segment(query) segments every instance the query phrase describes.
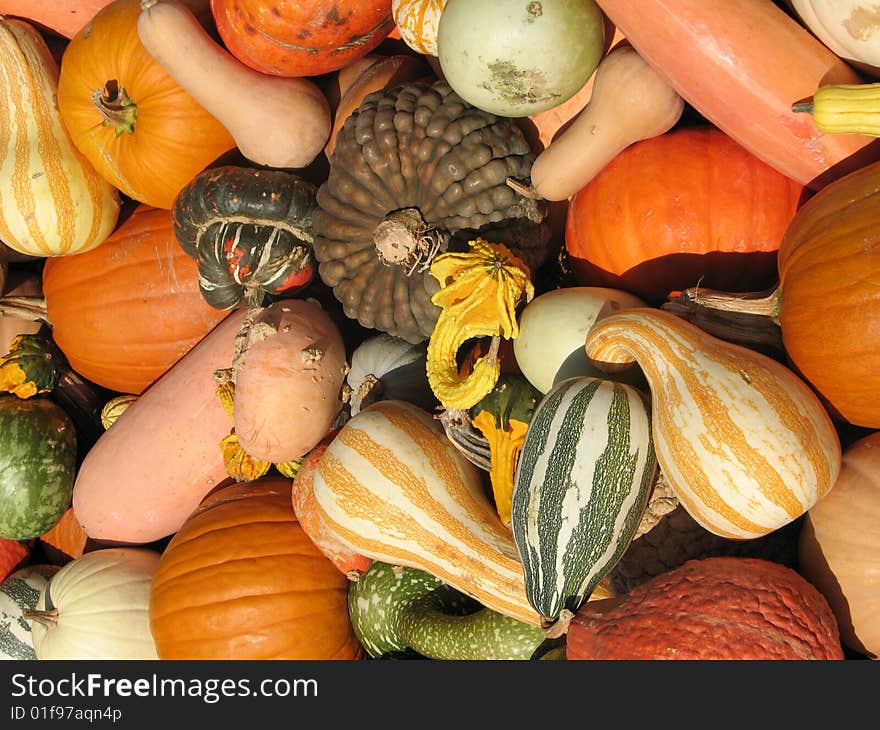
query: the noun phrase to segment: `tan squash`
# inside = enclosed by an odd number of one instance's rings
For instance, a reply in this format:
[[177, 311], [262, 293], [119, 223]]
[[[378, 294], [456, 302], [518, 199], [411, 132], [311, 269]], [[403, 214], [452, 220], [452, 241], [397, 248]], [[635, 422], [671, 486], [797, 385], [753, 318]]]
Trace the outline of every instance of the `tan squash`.
[[67, 255], [87, 251], [101, 244], [114, 229], [119, 213], [119, 200], [117, 190], [104, 180], [73, 144], [60, 115], [57, 99], [59, 68], [41, 34], [28, 22], [0, 16], [0, 239], [10, 248], [21, 253], [39, 257]]
[[189, 8], [177, 0], [141, 0], [142, 11], [138, 19], [138, 35], [142, 44], [161, 67], [188, 93], [225, 127], [244, 156], [257, 164], [280, 168], [301, 168], [309, 165], [322, 150], [329, 136], [331, 126], [330, 109], [326, 98], [313, 81], [302, 78], [281, 78], [260, 73], [246, 66], [212, 39]]
[[532, 190], [547, 200], [559, 201], [569, 198], [589, 182], [622, 150], [635, 142], [665, 133], [677, 123], [684, 109], [684, 99], [627, 43], [623, 42], [611, 50], [601, 61], [595, 73], [590, 100], [568, 128], [537, 157], [531, 171]]

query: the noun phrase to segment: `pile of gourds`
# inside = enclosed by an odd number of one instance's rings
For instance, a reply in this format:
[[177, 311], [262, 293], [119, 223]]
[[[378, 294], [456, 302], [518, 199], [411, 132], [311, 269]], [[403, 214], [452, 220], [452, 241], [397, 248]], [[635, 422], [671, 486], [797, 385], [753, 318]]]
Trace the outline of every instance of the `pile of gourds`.
[[880, 43], [870, 34], [834, 30], [872, 21], [867, 2], [801, 2], [396, 0], [270, 5], [263, 0], [62, 0], [50, 5], [0, 0], [0, 656], [12, 659], [854, 659], [880, 656], [880, 329], [880, 91]]

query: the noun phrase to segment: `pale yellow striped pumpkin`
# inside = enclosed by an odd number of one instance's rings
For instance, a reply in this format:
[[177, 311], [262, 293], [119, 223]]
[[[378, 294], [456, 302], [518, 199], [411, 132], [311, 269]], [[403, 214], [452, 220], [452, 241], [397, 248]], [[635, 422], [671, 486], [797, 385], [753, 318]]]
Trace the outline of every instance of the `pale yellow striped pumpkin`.
[[11, 248], [21, 253], [39, 257], [56, 256], [85, 252], [101, 244], [116, 226], [120, 204], [117, 190], [99, 175], [93, 167], [76, 149], [62, 123], [56, 100], [59, 69], [41, 34], [27, 22], [10, 18], [0, 18], [0, 238]]
[[402, 40], [411, 48], [419, 53], [434, 56], [438, 56], [437, 41], [437, 35], [440, 17], [447, 0], [392, 0], [392, 13]]
[[644, 372], [651, 391], [653, 437], [660, 469], [684, 508], [704, 529], [730, 539], [753, 539], [769, 533], [799, 518], [835, 485], [841, 466], [841, 445], [830, 417], [812, 390], [786, 366], [758, 352], [717, 339], [691, 323], [659, 309], [640, 308], [607, 316], [590, 329], [585, 344], [587, 355], [595, 361], [618, 364], [636, 361]]
[[451, 446], [438, 420], [409, 402], [389, 400], [375, 403], [348, 420], [327, 448], [319, 462], [313, 484], [318, 510], [329, 529], [348, 547], [365, 556], [386, 563], [417, 568], [434, 575], [493, 610], [533, 625], [540, 625], [541, 619], [526, 598], [523, 567], [510, 531], [503, 526], [486, 494], [480, 471]]

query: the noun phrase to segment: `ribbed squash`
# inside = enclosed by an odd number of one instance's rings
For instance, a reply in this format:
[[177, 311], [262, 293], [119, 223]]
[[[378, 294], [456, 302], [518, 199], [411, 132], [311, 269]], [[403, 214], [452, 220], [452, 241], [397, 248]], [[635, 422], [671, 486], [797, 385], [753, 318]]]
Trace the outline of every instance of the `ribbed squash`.
[[651, 391], [653, 437], [660, 468], [686, 511], [709, 532], [733, 539], [749, 539], [765, 535], [802, 516], [833, 487], [841, 467], [841, 447], [835, 427], [815, 394], [798, 376], [777, 361], [755, 351], [717, 339], [692, 324], [665, 311], [639, 307], [600, 319], [588, 333], [585, 345], [588, 357], [611, 366], [636, 361], [644, 372]]
[[499, 519], [485, 492], [481, 473], [450, 444], [438, 422], [426, 412], [403, 401], [379, 401], [350, 419], [340, 430], [320, 460], [314, 479], [315, 498], [325, 524], [341, 541], [364, 556], [387, 563], [417, 568], [436, 576], [488, 608], [533, 625], [540, 625], [540, 617], [527, 602], [522, 566], [513, 539]]
[[327, 180], [319, 187], [313, 222], [320, 277], [343, 305], [345, 314], [367, 328], [375, 328], [414, 343], [430, 337], [440, 310], [430, 299], [439, 286], [428, 270], [435, 256], [446, 251], [467, 251], [467, 242], [477, 237], [506, 245], [531, 268], [536, 268], [549, 255], [549, 229], [546, 204], [517, 195], [506, 183], [507, 178], [527, 179], [535, 156], [514, 121], [481, 111], [466, 103], [443, 82], [410, 82], [368, 95], [346, 121], [336, 139]]
[[542, 398], [529, 424], [516, 472], [511, 509], [511, 527], [524, 567], [528, 600], [549, 624], [557, 620], [564, 608], [573, 613], [616, 564], [635, 536], [653, 486], [658, 464], [652, 443], [650, 409], [646, 398], [631, 386], [591, 377], [575, 377], [558, 383]]
[[74, 146], [59, 113], [57, 99], [59, 69], [43, 37], [28, 22], [0, 16], [0, 239], [14, 251], [39, 257], [58, 256], [86, 251], [100, 245], [115, 228], [119, 211], [118, 193]]
[[97, 384], [122, 393], [139, 394], [175, 363], [229, 313], [207, 305], [199, 291], [197, 265], [175, 241], [170, 211], [139, 206], [117, 229], [101, 247], [81, 255], [49, 259], [43, 269], [43, 288], [54, 339], [75, 371]]

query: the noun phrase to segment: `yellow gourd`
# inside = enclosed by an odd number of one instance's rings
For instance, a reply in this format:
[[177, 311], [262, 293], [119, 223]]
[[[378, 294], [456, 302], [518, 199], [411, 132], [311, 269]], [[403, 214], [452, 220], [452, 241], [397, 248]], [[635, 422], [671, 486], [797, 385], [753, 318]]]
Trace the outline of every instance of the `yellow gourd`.
[[861, 134], [880, 137], [880, 82], [868, 84], [841, 84], [821, 86], [810, 100], [796, 102], [792, 107], [792, 111], [811, 114], [818, 130], [830, 134]]

